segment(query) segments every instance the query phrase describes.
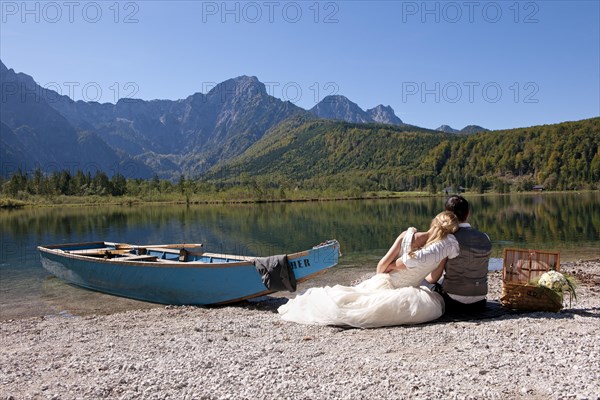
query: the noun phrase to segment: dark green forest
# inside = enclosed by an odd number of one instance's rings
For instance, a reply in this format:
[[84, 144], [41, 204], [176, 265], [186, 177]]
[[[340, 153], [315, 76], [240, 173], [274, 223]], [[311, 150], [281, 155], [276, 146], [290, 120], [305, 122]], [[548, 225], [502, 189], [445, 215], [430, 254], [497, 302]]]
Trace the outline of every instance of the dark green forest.
[[502, 131], [497, 131], [469, 136], [457, 142], [444, 142], [430, 152], [430, 157], [426, 159], [438, 183], [449, 182], [457, 182], [467, 187], [502, 188], [513, 190], [528, 190], [534, 185], [542, 185], [549, 190], [573, 190], [587, 188], [600, 188], [600, 118]]
[[470, 191], [482, 193], [490, 190], [501, 192], [531, 190], [534, 185], [542, 185], [547, 190], [599, 189], [600, 180], [600, 118], [508, 130], [485, 132], [471, 135], [449, 134], [421, 129], [372, 124], [354, 124], [324, 120], [306, 121], [298, 118], [281, 124], [232, 162], [213, 168], [207, 176], [208, 181], [221, 184], [242, 185], [260, 180], [287, 187], [357, 189], [362, 192], [383, 190], [394, 191], [408, 191], [425, 190], [436, 193], [448, 188], [456, 189], [461, 186]]
[[[188, 201], [196, 195], [247, 198], [260, 200], [295, 198], [294, 193], [330, 194], [337, 193], [348, 196], [359, 196], [369, 193], [385, 191], [391, 192], [424, 191], [435, 193], [461, 188], [474, 193], [528, 191], [538, 184], [546, 190], [600, 189], [600, 118], [508, 130], [484, 132], [471, 135], [451, 134], [414, 127], [373, 124], [360, 124], [295, 117], [278, 125], [240, 156], [214, 168], [202, 177], [187, 177], [182, 174], [176, 183], [156, 177], [150, 180], [128, 179], [118, 174], [111, 177], [100, 171], [93, 174], [67, 170], [46, 174], [41, 171], [18, 171], [9, 178], [0, 181], [1, 195], [15, 199], [27, 200], [29, 196], [111, 196], [118, 197], [127, 196], [144, 200], [175, 200], [184, 198]], [[168, 199], [160, 195], [172, 195]]]

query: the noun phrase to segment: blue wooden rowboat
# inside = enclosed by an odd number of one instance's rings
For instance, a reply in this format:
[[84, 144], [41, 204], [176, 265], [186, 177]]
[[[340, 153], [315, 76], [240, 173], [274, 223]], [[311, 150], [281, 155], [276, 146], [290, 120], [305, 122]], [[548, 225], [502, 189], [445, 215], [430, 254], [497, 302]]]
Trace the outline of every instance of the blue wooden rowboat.
[[[42, 264], [44, 268], [57, 277], [69, 283], [109, 294], [157, 303], [179, 305], [200, 305], [228, 303], [265, 295], [274, 292], [266, 288], [254, 265], [254, 257], [219, 254], [195, 251], [200, 245], [152, 245], [140, 246], [107, 242], [86, 243], [39, 246]], [[331, 240], [305, 251], [287, 255], [288, 261], [299, 283], [336, 265], [340, 254], [338, 241]]]

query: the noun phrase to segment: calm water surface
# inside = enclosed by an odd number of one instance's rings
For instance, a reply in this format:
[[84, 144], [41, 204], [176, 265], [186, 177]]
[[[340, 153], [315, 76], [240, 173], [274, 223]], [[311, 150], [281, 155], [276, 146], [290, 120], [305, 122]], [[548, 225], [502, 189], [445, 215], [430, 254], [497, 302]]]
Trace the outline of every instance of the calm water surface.
[[[328, 239], [337, 238], [341, 244], [343, 256], [338, 267], [303, 286], [334, 283], [350, 283], [351, 279], [373, 270], [377, 262], [400, 232], [409, 226], [426, 229], [432, 217], [442, 209], [444, 198], [416, 198], [410, 199], [241, 205], [223, 205], [167, 206], [42, 208], [0, 212], [0, 319], [47, 315], [65, 316], [112, 312], [156, 305], [100, 294], [68, 285], [50, 276], [41, 266], [36, 248], [39, 244], [49, 244], [105, 240], [140, 244], [179, 243], [204, 243], [206, 251], [250, 255], [272, 255], [303, 250]], [[600, 192], [565, 194], [501, 195], [469, 198], [473, 209], [472, 225], [488, 233], [494, 244], [493, 257], [500, 258], [505, 247], [559, 250], [563, 261], [600, 257]]]

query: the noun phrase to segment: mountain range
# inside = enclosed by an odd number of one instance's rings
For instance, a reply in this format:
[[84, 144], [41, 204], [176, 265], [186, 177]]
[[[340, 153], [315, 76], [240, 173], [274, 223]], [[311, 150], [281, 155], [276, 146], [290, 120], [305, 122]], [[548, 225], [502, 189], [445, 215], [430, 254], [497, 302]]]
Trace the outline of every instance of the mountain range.
[[374, 122], [386, 124], [403, 125], [401, 119], [396, 116], [394, 110], [389, 106], [378, 105], [375, 108], [364, 111], [355, 103], [344, 96], [338, 95], [331, 95], [326, 97], [313, 107], [310, 112], [319, 118], [326, 119], [339, 120], [354, 123], [365, 123]]
[[[270, 131], [291, 118], [340, 120], [351, 123], [392, 125], [410, 130], [426, 130], [403, 123], [390, 106], [379, 105], [365, 111], [344, 96], [327, 96], [311, 109], [307, 110], [269, 95], [264, 84], [255, 77], [242, 76], [222, 82], [205, 94], [195, 93], [182, 100], [160, 100], [120, 99], [116, 104], [78, 101], [38, 85], [31, 76], [8, 69], [0, 60], [0, 81], [2, 85], [2, 107], [0, 111], [0, 154], [1, 174], [6, 176], [20, 168], [24, 170], [39, 168], [46, 172], [62, 169], [91, 171], [102, 170], [111, 175], [118, 172], [128, 177], [148, 178], [154, 175], [173, 179], [183, 174], [190, 176], [201, 176], [213, 167], [238, 157]], [[459, 133], [472, 133], [486, 130], [476, 126], [468, 126]]]
[[485, 132], [490, 130], [477, 125], [469, 125], [460, 130], [455, 129], [447, 125], [443, 125], [439, 127], [435, 130], [447, 133], [453, 133], [472, 134], [480, 132]]

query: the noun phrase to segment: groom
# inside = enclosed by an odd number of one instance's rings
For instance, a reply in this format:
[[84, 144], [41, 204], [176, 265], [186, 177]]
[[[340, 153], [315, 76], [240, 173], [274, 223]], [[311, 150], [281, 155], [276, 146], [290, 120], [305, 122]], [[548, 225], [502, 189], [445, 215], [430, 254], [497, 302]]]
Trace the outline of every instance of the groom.
[[453, 195], [446, 201], [445, 209], [454, 213], [459, 221], [459, 230], [454, 234], [460, 246], [460, 253], [458, 257], [448, 260], [445, 264], [443, 281], [441, 285], [441, 293], [445, 301], [446, 313], [459, 312], [479, 311], [485, 309], [486, 305], [488, 264], [492, 248], [491, 242], [488, 235], [473, 228], [468, 222], [471, 211], [468, 201], [463, 196]]

